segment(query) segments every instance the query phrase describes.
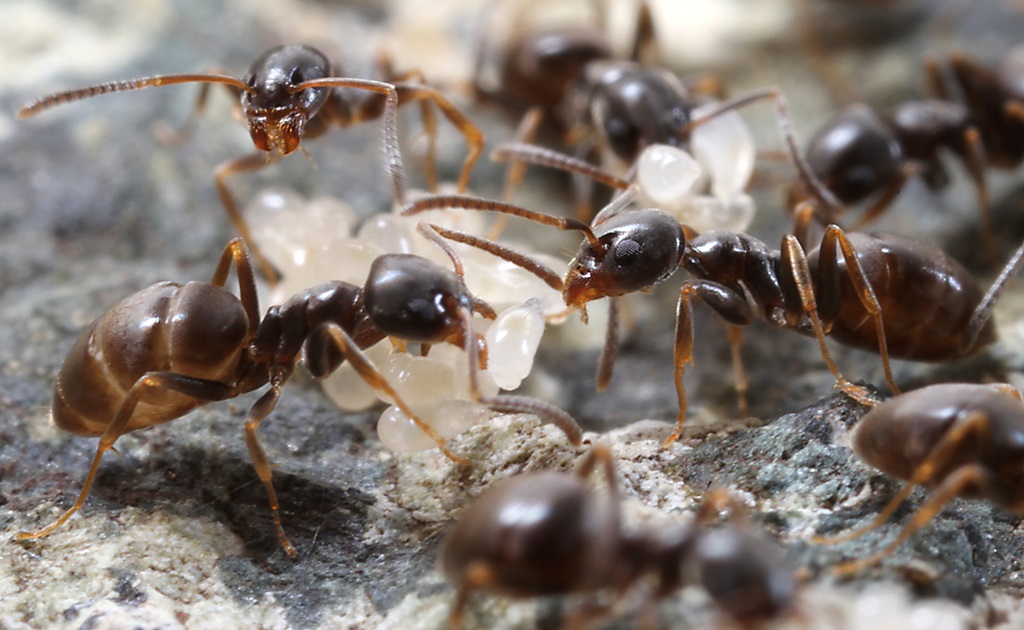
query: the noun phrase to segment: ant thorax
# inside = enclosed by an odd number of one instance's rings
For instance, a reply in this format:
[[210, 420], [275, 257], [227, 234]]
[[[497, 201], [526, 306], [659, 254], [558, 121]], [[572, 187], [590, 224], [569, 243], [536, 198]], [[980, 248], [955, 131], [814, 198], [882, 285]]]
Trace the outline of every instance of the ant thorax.
[[[730, 111], [714, 117], [694, 128], [690, 136], [689, 150], [661, 144], [650, 145], [637, 157], [636, 174], [640, 204], [656, 206], [700, 233], [718, 230], [744, 232], [752, 221], [755, 213], [754, 202], [745, 192], [753, 171], [756, 149], [749, 130], [739, 113]], [[693, 113], [695, 119], [715, 107], [715, 102], [698, 106]]]
[[[339, 280], [363, 287], [374, 259], [389, 253], [416, 254], [451, 270], [453, 262], [440, 249], [416, 231], [418, 221], [477, 235], [486, 233], [486, 217], [456, 210], [432, 211], [410, 219], [395, 213], [374, 214], [360, 223], [355, 212], [341, 200], [328, 197], [304, 198], [287, 190], [269, 189], [259, 192], [246, 211], [254, 237], [283, 278], [263, 299], [264, 304], [277, 304], [304, 289], [329, 280]], [[491, 305], [499, 315], [493, 322], [474, 315], [475, 332], [484, 336], [487, 346], [487, 366], [481, 366], [480, 385], [484, 396], [495, 396], [499, 390], [516, 390], [530, 371], [548, 317], [554, 319], [566, 311], [559, 293], [516, 265], [471, 247], [450, 243], [464, 262], [466, 284], [475, 297]], [[368, 357], [410, 406], [443, 437], [450, 438], [493, 415], [487, 406], [471, 401], [467, 356], [462, 348], [446, 343], [432, 345], [427, 356], [419, 356], [415, 344], [407, 353], [387, 339], [366, 350]], [[378, 426], [381, 441], [394, 451], [415, 451], [433, 448], [437, 444], [393, 404], [382, 413]], [[375, 392], [347, 363], [323, 380], [324, 391], [342, 410], [363, 410], [378, 401]], [[541, 253], [529, 254], [555, 269], [564, 269], [565, 262]]]

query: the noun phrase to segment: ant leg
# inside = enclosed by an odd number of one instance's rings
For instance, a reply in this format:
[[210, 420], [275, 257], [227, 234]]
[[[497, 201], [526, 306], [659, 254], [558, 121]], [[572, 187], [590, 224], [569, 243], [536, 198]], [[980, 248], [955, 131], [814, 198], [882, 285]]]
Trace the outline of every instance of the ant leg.
[[629, 59], [636, 62], [643, 62], [652, 63], [661, 56], [658, 45], [656, 30], [650, 8], [647, 0], [640, 0]]
[[961, 355], [969, 352], [976, 342], [978, 336], [991, 316], [996, 303], [1007, 287], [1010, 280], [1017, 272], [1024, 263], [1024, 244], [1022, 244], [1009, 260], [978, 305], [968, 321], [964, 334], [961, 340], [960, 349]]
[[920, 172], [920, 166], [915, 163], [905, 163], [900, 170], [899, 176], [890, 184], [884, 190], [864, 213], [860, 219], [853, 227], [855, 231], [872, 222], [888, 209], [896, 197], [902, 190], [905, 183]]
[[[514, 143], [532, 145], [544, 116], [543, 108], [536, 106], [530, 108], [524, 115], [517, 128], [514, 138]], [[511, 202], [514, 196], [515, 191], [524, 176], [527, 164], [518, 160], [512, 160], [506, 171], [502, 200], [506, 202]], [[500, 215], [495, 222], [487, 236], [490, 240], [497, 240], [505, 229], [508, 219], [507, 215]]]
[[411, 410], [398, 393], [386, 380], [365, 354], [355, 343], [346, 331], [334, 323], [329, 323], [322, 327], [362, 379], [376, 391], [389, 397], [399, 409], [436, 443], [444, 454], [452, 461], [461, 464], [468, 463], [465, 459], [457, 456], [447, 447], [444, 438], [432, 427]]
[[742, 332], [742, 328], [731, 325], [726, 326], [734, 372], [735, 386], [738, 402], [738, 410], [741, 417], [746, 418], [750, 416], [748, 397], [748, 393], [749, 387], [742, 360], [741, 352]]
[[467, 354], [470, 394], [473, 400], [500, 413], [524, 413], [536, 415], [543, 421], [550, 423], [562, 430], [571, 444], [578, 447], [582, 442], [583, 431], [571, 415], [552, 404], [530, 397], [508, 394], [491, 397], [484, 397], [479, 386], [480, 356], [477, 345], [477, 335], [473, 332], [472, 315], [466, 308], [459, 308], [459, 315], [462, 320], [463, 348]]
[[776, 88], [767, 88], [726, 100], [691, 122], [684, 130], [686, 134], [696, 127], [728, 111], [738, 109], [762, 100], [773, 100], [775, 105], [777, 122], [792, 161], [808, 191], [824, 210], [823, 222], [827, 224], [833, 223], [836, 216], [842, 212], [844, 206], [814, 173], [799, 150], [788, 109], [787, 101], [782, 93]]
[[613, 375], [614, 363], [618, 353], [619, 339], [619, 315], [620, 299], [615, 297], [609, 297], [608, 321], [605, 339], [599, 359], [596, 375], [596, 388], [598, 392], [605, 392]]
[[230, 221], [237, 232], [246, 242], [256, 262], [271, 285], [276, 285], [280, 279], [279, 275], [270, 262], [263, 254], [250, 231], [247, 223], [227, 186], [226, 178], [237, 173], [261, 170], [270, 164], [267, 158], [263, 153], [253, 153], [226, 161], [216, 167], [214, 177], [215, 185], [219, 196]]
[[225, 286], [232, 261], [234, 263], [238, 279], [240, 299], [245, 310], [249, 321], [248, 337], [253, 338], [260, 321], [258, 298], [254, 275], [245, 243], [241, 237], [237, 237], [229, 242], [225, 248], [210, 283], [221, 287]]
[[[935, 479], [937, 474], [957, 454], [957, 450], [973, 433], [981, 433], [989, 430], [989, 417], [981, 412], [975, 411], [957, 419], [930, 451], [899, 491], [870, 523], [839, 536], [829, 538], [814, 536], [811, 540], [817, 544], [831, 545], [855, 539], [883, 525], [907, 499], [915, 487], [927, 484]], [[917, 523], [918, 519], [915, 514], [913, 522]], [[918, 528], [924, 523], [920, 523], [914, 529]]]
[[463, 193], [468, 186], [470, 173], [484, 147], [484, 136], [480, 129], [442, 93], [433, 87], [411, 83], [397, 83], [394, 88], [398, 89], [400, 103], [409, 100], [428, 100], [432, 102], [440, 109], [442, 113], [459, 131], [465, 137], [468, 153], [464, 161], [457, 186], [458, 192]]
[[[833, 360], [826, 344], [824, 327], [818, 313], [817, 303], [814, 291], [814, 287], [804, 251], [794, 236], [788, 235], [783, 238], [782, 257], [782, 272], [779, 277], [785, 292], [791, 294], [794, 289], [799, 298], [799, 304], [810, 320], [824, 360], [836, 380], [835, 387], [842, 390], [861, 404], [869, 406], [875, 404], [865, 388], [855, 385], [843, 377]], [[798, 305], [794, 303], [787, 306], [787, 312], [797, 309]], [[824, 251], [820, 257], [824, 261]]]
[[686, 363], [693, 363], [693, 327], [692, 298], [698, 297], [728, 323], [734, 326], [748, 325], [753, 320], [753, 314], [745, 296], [726, 286], [712, 281], [696, 279], [684, 281], [677, 304], [676, 322], [674, 342], [674, 378], [679, 408], [674, 432], [663, 442], [662, 447], [668, 447], [680, 437], [684, 426], [687, 409], [687, 400], [683, 378]]
[[937, 59], [932, 55], [927, 55], [924, 60], [925, 80], [925, 91], [929, 93], [939, 100], [950, 101], [956, 100], [950, 91], [948, 83], [943, 76], [943, 72]]
[[[838, 243], [845, 261], [847, 273], [864, 308], [874, 319], [877, 342], [886, 380], [894, 395], [901, 393], [894, 380], [892, 373], [886, 338], [881, 306], [865, 273], [853, 245], [843, 231], [838, 226], [827, 226], [819, 252], [819, 280], [822, 286], [838, 287], [839, 269], [835, 246]], [[822, 318], [825, 322], [831, 323], [840, 308], [838, 292], [819, 287]]]
[[806, 201], [799, 203], [794, 212], [794, 221], [793, 234], [796, 238], [799, 245], [806, 251], [809, 245], [811, 219], [814, 215], [814, 209], [811, 203]]
[[722, 487], [709, 490], [701, 501], [695, 520], [699, 523], [706, 523], [725, 510], [729, 510], [729, 521], [740, 519], [746, 520], [749, 516], [747, 506], [738, 500], [736, 496], [727, 489]]
[[274, 409], [280, 397], [282, 383], [272, 383], [271, 388], [254, 403], [247, 414], [245, 425], [246, 441], [253, 465], [267, 492], [274, 525], [281, 546], [288, 555], [294, 558], [298, 553], [287, 537], [281, 523], [278, 500], [272, 482], [272, 469], [266, 454], [259, 441], [257, 434], [257, 430], [260, 424]]
[[853, 574], [863, 569], [877, 564], [890, 555], [916, 532], [933, 519], [947, 502], [960, 495], [964, 490], [986, 482], [987, 475], [980, 465], [972, 464], [958, 469], [950, 475], [921, 508], [914, 514], [910, 523], [902, 530], [898, 536], [881, 551], [864, 559], [842, 563], [833, 568], [833, 574], [840, 576]]
[[487, 562], [478, 560], [471, 563], [466, 567], [462, 580], [458, 587], [455, 601], [449, 614], [448, 625], [449, 630], [457, 630], [461, 628], [463, 615], [470, 596], [474, 590], [486, 587], [496, 582], [495, 572]]
[[172, 372], [150, 372], [139, 378], [133, 385], [126, 395], [116, 414], [107, 426], [99, 440], [94, 458], [78, 498], [72, 506], [52, 524], [35, 532], [19, 532], [15, 537], [16, 541], [44, 537], [63, 524], [83, 506], [94, 482], [103, 456], [107, 451], [112, 449], [117, 439], [126, 432], [133, 413], [145, 394], [151, 391], [173, 391], [198, 400], [203, 403], [229, 399], [238, 394], [234, 386], [219, 382], [195, 378]]
[[979, 209], [979, 215], [982, 235], [990, 255], [994, 256], [997, 249], [997, 242], [993, 230], [991, 211], [985, 172], [987, 161], [979, 130], [973, 126], [964, 131], [964, 138], [966, 149], [964, 162], [969, 174], [975, 185]]

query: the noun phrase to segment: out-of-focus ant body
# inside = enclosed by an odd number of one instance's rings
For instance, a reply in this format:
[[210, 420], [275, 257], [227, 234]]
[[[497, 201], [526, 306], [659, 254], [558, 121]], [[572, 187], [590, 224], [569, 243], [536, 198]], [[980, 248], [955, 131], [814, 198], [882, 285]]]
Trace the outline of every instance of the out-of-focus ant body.
[[[948, 150], [962, 160], [977, 191], [982, 235], [992, 243], [993, 237], [985, 172], [985, 168], [1014, 169], [1024, 160], [1024, 46], [1010, 52], [998, 68], [990, 69], [958, 53], [950, 56], [947, 74], [936, 59], [926, 62], [926, 73], [930, 89], [938, 98], [906, 101], [885, 115], [862, 103], [849, 105], [826, 122], [809, 141], [806, 156], [811, 170], [843, 204], [855, 204], [871, 199], [859, 225], [874, 219], [888, 207], [909, 177], [918, 174], [931, 189], [938, 190], [948, 185], [950, 178], [941, 158], [941, 150]], [[800, 197], [798, 183], [792, 196]]]
[[[531, 472], [505, 480], [490, 489], [465, 510], [447, 536], [440, 553], [440, 566], [459, 591], [449, 619], [451, 628], [459, 627], [470, 595], [477, 590], [517, 598], [555, 595], [608, 593], [612, 602], [592, 602], [567, 620], [566, 627], [579, 627], [587, 620], [607, 615], [617, 599], [644, 577], [650, 577], [653, 599], [662, 599], [686, 585], [692, 574], [724, 613], [745, 626], [784, 614], [794, 600], [797, 582], [776, 547], [742, 520], [713, 529], [706, 526], [725, 506], [731, 508], [735, 518], [742, 510], [725, 491], [709, 492], [698, 512], [695, 524], [659, 530], [625, 531], [622, 524], [619, 490], [609, 447], [596, 443], [573, 475], [554, 471]], [[598, 495], [585, 481], [597, 464], [603, 467], [609, 491]]]
[[[559, 218], [501, 202], [461, 196], [432, 196], [406, 204], [405, 215], [443, 207], [512, 214], [564, 230], [581, 231], [585, 237], [561, 285], [565, 304], [583, 310], [588, 302], [604, 297], [611, 298], [609, 328], [598, 369], [598, 389], [603, 391], [610, 379], [617, 341], [617, 298], [651, 288], [684, 267], [690, 278], [684, 282], [678, 299], [674, 352], [675, 378], [679, 407], [676, 428], [666, 445], [680, 436], [687, 408], [683, 374], [693, 352], [692, 301], [699, 298], [727, 322], [729, 328], [742, 411], [746, 414], [746, 383], [739, 359], [740, 327], [756, 319], [815, 336], [838, 387], [862, 402], [871, 403], [864, 389], [845, 380], [832, 360], [824, 339], [829, 334], [844, 344], [880, 353], [888, 385], [898, 394], [889, 363], [890, 357], [929, 361], [948, 360], [975, 353], [996, 339], [991, 315], [996, 301], [1024, 259], [1024, 245], [1018, 250], [986, 295], [969, 272], [942, 251], [923, 242], [898, 235], [846, 233], [836, 225], [828, 226], [819, 246], [806, 253], [811, 207], [804, 205], [798, 216], [796, 233], [783, 237], [780, 252], [747, 234], [721, 231], [697, 235], [672, 217], [655, 208], [625, 209], [632, 200], [632, 189], [628, 189], [595, 217], [590, 226], [574, 219]], [[607, 173], [601, 181], [615, 182]], [[568, 158], [560, 166], [574, 166]]]
[[253, 142], [259, 152], [222, 162], [215, 170], [215, 184], [224, 207], [237, 232], [245, 238], [264, 274], [273, 281], [278, 276], [252, 239], [246, 222], [227, 186], [226, 179], [236, 173], [260, 170], [280, 157], [295, 152], [302, 140], [320, 136], [334, 126], [343, 127], [384, 116], [385, 136], [395, 125], [394, 107], [406, 102], [421, 101], [425, 129], [431, 146], [429, 151], [428, 178], [433, 186], [433, 140], [436, 130], [430, 103], [435, 104], [464, 136], [469, 150], [459, 180], [459, 190], [465, 190], [473, 166], [483, 146], [483, 136], [479, 129], [441, 93], [432, 87], [407, 81], [423, 79], [418, 71], [397, 74], [385, 67], [383, 81], [334, 76], [330, 62], [320, 51], [306, 45], [288, 45], [269, 49], [256, 59], [243, 79], [217, 74], [173, 74], [107, 83], [55, 93], [32, 101], [18, 112], [18, 118], [27, 118], [55, 106], [103, 94], [186, 83], [201, 83], [201, 92], [190, 122], [203, 110], [210, 85], [224, 85], [237, 97]]
[[[368, 384], [389, 398], [453, 460], [462, 461], [447, 448], [442, 437], [412, 411], [361, 351], [388, 336], [425, 344], [449, 342], [467, 350], [471, 387], [476, 399], [498, 411], [536, 413], [561, 427], [574, 445], [581, 443], [582, 432], [571, 417], [547, 403], [519, 396], [483, 397], [476, 382], [480, 363], [487, 361], [483, 338], [473, 331], [472, 314], [494, 318], [491, 307], [473, 297], [463, 282], [457, 256], [455, 274], [420, 256], [393, 253], [375, 259], [364, 287], [338, 281], [319, 284], [268, 310], [261, 321], [254, 279], [244, 242], [238, 237], [227, 245], [211, 281], [180, 284], [162, 281], [127, 298], [92, 323], [67, 356], [56, 381], [52, 415], [58, 427], [79, 435], [101, 438], [79, 499], [56, 522], [37, 532], [22, 532], [18, 539], [43, 537], [61, 525], [84, 504], [104, 454], [127, 432], [171, 421], [204, 404], [233, 398], [268, 385], [269, 389], [252, 405], [246, 417], [245, 432], [252, 461], [268, 493], [277, 535], [286, 553], [296, 554], [281, 526], [270, 465], [257, 437], [258, 426], [273, 410], [301, 355], [308, 370], [316, 379], [328, 376], [347, 359]], [[224, 288], [233, 261], [239, 278], [240, 300]]]
[[869, 557], [844, 563], [835, 568], [838, 573], [849, 574], [878, 563], [936, 516], [945, 504], [956, 497], [991, 500], [996, 506], [1017, 515], [1024, 515], [1024, 406], [1020, 391], [1009, 385], [940, 384], [905, 393], [877, 405], [860, 420], [850, 434], [854, 452], [870, 465], [907, 482], [870, 524], [834, 538], [817, 537], [816, 542], [832, 544], [856, 538], [882, 525], [907, 499], [915, 486], [926, 486], [932, 490], [931, 496], [914, 514], [899, 535], [880, 552]]

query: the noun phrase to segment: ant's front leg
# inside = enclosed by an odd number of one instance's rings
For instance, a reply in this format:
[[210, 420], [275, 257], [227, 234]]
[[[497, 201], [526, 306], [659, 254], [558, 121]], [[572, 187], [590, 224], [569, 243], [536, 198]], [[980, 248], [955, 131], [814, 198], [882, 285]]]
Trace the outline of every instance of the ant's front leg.
[[264, 153], [254, 153], [232, 159], [222, 163], [215, 169], [214, 180], [217, 191], [225, 211], [235, 230], [246, 242], [257, 264], [271, 285], [275, 285], [279, 282], [280, 277], [277, 271], [266, 257], [252, 235], [248, 225], [227, 185], [226, 179], [235, 173], [258, 171], [268, 166], [270, 162]]

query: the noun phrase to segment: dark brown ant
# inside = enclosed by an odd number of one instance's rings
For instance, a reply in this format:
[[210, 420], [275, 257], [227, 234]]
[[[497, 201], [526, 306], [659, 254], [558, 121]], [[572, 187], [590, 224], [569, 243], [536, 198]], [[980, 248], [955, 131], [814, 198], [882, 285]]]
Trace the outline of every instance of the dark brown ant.
[[[269, 384], [269, 389], [252, 405], [246, 417], [245, 434], [253, 464], [268, 493], [276, 532], [284, 550], [293, 557], [296, 553], [282, 529], [269, 462], [257, 438], [257, 427], [273, 410], [301, 355], [308, 370], [316, 379], [328, 376], [347, 359], [367, 384], [388, 397], [454, 461], [465, 462], [448, 449], [442, 437], [412, 411], [361, 351], [388, 336], [425, 344], [449, 342], [467, 350], [472, 393], [478, 401], [498, 411], [535, 413], [559, 426], [575, 446], [581, 443], [582, 431], [570, 416], [550, 404], [520, 396], [483, 397], [477, 383], [479, 364], [487, 362], [484, 338], [473, 331], [472, 313], [494, 319], [494, 309], [472, 296], [463, 282], [461, 262], [454, 256], [455, 274], [420, 256], [392, 253], [375, 259], [364, 287], [338, 281], [324, 283], [301, 292], [279, 306], [272, 306], [260, 321], [255, 281], [244, 241], [238, 237], [226, 246], [211, 282], [159, 283], [133, 294], [95, 320], [70, 351], [56, 380], [52, 415], [57, 426], [69, 432], [100, 439], [89, 473], [75, 504], [50, 525], [36, 532], [20, 532], [18, 539], [38, 538], [49, 534], [83, 506], [104, 455], [124, 433], [177, 419], [199, 406], [236, 397]], [[224, 288], [233, 261], [238, 275], [240, 299]], [[425, 225], [420, 229], [453, 256], [451, 249]]]
[[[680, 437], [687, 407], [683, 377], [685, 365], [693, 358], [692, 301], [699, 298], [727, 322], [742, 413], [746, 414], [746, 380], [739, 358], [740, 327], [756, 319], [815, 336], [838, 388], [867, 405], [872, 401], [866, 390], [845, 380], [832, 359], [824, 339], [827, 334], [846, 345], [879, 353], [888, 385], [899, 394], [891, 372], [890, 357], [927, 361], [954, 359], [976, 353], [997, 338], [991, 315], [996, 301], [1024, 260], [1024, 245], [1015, 254], [985, 295], [970, 272], [938, 248], [910, 238], [891, 234], [846, 233], [836, 225], [828, 225], [819, 246], [805, 255], [812, 209], [805, 204], [799, 212], [795, 233], [782, 238], [781, 252], [746, 234], [718, 230], [698, 236], [671, 216], [655, 208], [625, 210], [634, 195], [630, 187], [587, 224], [577, 220], [555, 217], [503, 202], [463, 196], [431, 196], [408, 203], [402, 212], [407, 215], [435, 208], [455, 208], [511, 214], [565, 230], [581, 231], [585, 237], [561, 285], [565, 304], [585, 312], [586, 303], [604, 297], [611, 298], [608, 332], [598, 368], [597, 385], [601, 392], [610, 381], [617, 343], [618, 297], [653, 287], [683, 267], [691, 277], [683, 283], [678, 301], [674, 350], [675, 381], [679, 406], [676, 427], [666, 445]], [[604, 182], [624, 189], [629, 183], [564, 155], [554, 166], [585, 175], [597, 171]], [[517, 159], [533, 160], [532, 154], [507, 145], [498, 151], [516, 153]], [[462, 238], [474, 246], [479, 239]]]
[[834, 569], [840, 574], [850, 574], [878, 563], [934, 518], [946, 503], [956, 497], [990, 500], [1000, 508], [1019, 516], [1024, 514], [1024, 400], [1018, 388], [1007, 385], [939, 384], [908, 392], [879, 404], [866, 414], [852, 430], [850, 438], [854, 452], [873, 467], [907, 482], [871, 523], [846, 534], [832, 538], [815, 537], [817, 543], [832, 544], [854, 539], [884, 524], [905, 501], [916, 486], [926, 486], [932, 490], [931, 496], [914, 514], [898, 536], [880, 552], [866, 558], [841, 564]]
[[[295, 151], [303, 138], [311, 139], [321, 135], [333, 126], [344, 127], [383, 116], [386, 137], [394, 131], [395, 119], [393, 108], [406, 102], [421, 101], [424, 126], [430, 145], [428, 153], [428, 178], [434, 186], [433, 143], [436, 130], [430, 103], [435, 104], [466, 139], [468, 150], [458, 184], [460, 191], [465, 190], [472, 169], [483, 147], [483, 134], [447, 97], [433, 87], [408, 81], [423, 81], [420, 71], [394, 73], [386, 62], [382, 64], [383, 81], [334, 76], [331, 65], [324, 54], [312, 47], [303, 45], [288, 45], [271, 48], [259, 56], [242, 79], [218, 74], [171, 74], [101, 84], [59, 92], [32, 101], [18, 112], [18, 118], [27, 118], [58, 105], [104, 94], [186, 83], [201, 83], [200, 95], [186, 130], [205, 106], [209, 87], [215, 84], [224, 85], [240, 100], [239, 107], [245, 118], [253, 142], [259, 152], [222, 162], [215, 170], [214, 180], [218, 193], [229, 218], [236, 230], [246, 241], [266, 277], [273, 282], [278, 276], [252, 238], [247, 224], [227, 186], [227, 178], [237, 173], [262, 169], [279, 158]], [[388, 169], [395, 166], [389, 157]]]
[[[844, 204], [855, 204], [871, 199], [857, 225], [864, 225], [874, 220], [890, 206], [909, 178], [919, 174], [931, 189], [938, 190], [948, 185], [950, 177], [941, 159], [941, 149], [950, 150], [963, 161], [976, 188], [984, 236], [991, 240], [992, 234], [985, 174], [986, 152], [983, 139], [975, 125], [972, 113], [962, 105], [948, 100], [907, 100], [886, 116], [862, 102], [847, 106], [823, 124], [811, 138], [807, 146], [806, 159], [815, 176]], [[790, 203], [801, 197], [802, 184], [796, 184]], [[837, 217], [827, 211], [823, 216], [830, 221]]]
[[[611, 601], [592, 601], [568, 619], [565, 627], [581, 627], [586, 620], [608, 615], [616, 601], [643, 578], [651, 578], [651, 599], [661, 599], [683, 587], [693, 574], [722, 611], [747, 628], [768, 618], [778, 617], [791, 606], [797, 589], [793, 573], [782, 560], [778, 548], [742, 520], [711, 530], [705, 525], [725, 507], [730, 507], [734, 517], [743, 515], [743, 509], [725, 491], [713, 491], [703, 500], [693, 525], [626, 532], [622, 526], [620, 493], [610, 450], [606, 444], [595, 444], [573, 474], [551, 471], [537, 471], [506, 479], [489, 489], [465, 510], [447, 535], [440, 552], [440, 568], [459, 591], [448, 621], [451, 628], [459, 627], [470, 596], [477, 590], [515, 598], [571, 594], [608, 595]], [[599, 463], [603, 469], [609, 491], [598, 495], [585, 481]]]
[[919, 174], [931, 189], [938, 190], [948, 185], [950, 178], [939, 153], [945, 148], [962, 160], [977, 191], [982, 233], [990, 244], [994, 242], [985, 173], [987, 167], [1009, 170], [1019, 166], [1024, 157], [1024, 46], [1012, 50], [997, 68], [990, 69], [959, 53], [949, 57], [948, 77], [937, 60], [929, 58], [925, 65], [928, 85], [937, 98], [904, 102], [886, 116], [863, 104], [850, 105], [828, 120], [809, 141], [806, 158], [813, 172], [843, 204], [854, 204], [874, 197], [859, 224], [864, 224], [874, 219], [890, 205], [908, 177]]
[[[840, 204], [811, 174], [796, 149], [784, 98], [776, 89], [762, 90], [732, 98], [696, 115], [695, 110], [722, 95], [721, 85], [707, 77], [680, 78], [665, 68], [640, 62], [645, 52], [655, 48], [655, 27], [647, 2], [640, 0], [630, 60], [611, 60], [610, 47], [600, 32], [576, 27], [538, 30], [517, 36], [501, 57], [498, 88], [487, 88], [481, 84], [487, 47], [479, 46], [473, 84], [479, 93], [531, 107], [516, 134], [520, 144], [532, 143], [545, 112], [557, 119], [577, 156], [584, 156], [596, 151], [612, 155], [629, 168], [645, 147], [658, 143], [683, 148], [689, 145], [691, 130], [726, 112], [766, 99], [775, 101], [780, 127], [810, 193], [823, 207], [834, 209]], [[523, 175], [525, 165], [513, 160], [506, 179], [505, 197], [507, 201]], [[589, 196], [586, 191], [578, 191], [580, 214], [589, 216]]]

